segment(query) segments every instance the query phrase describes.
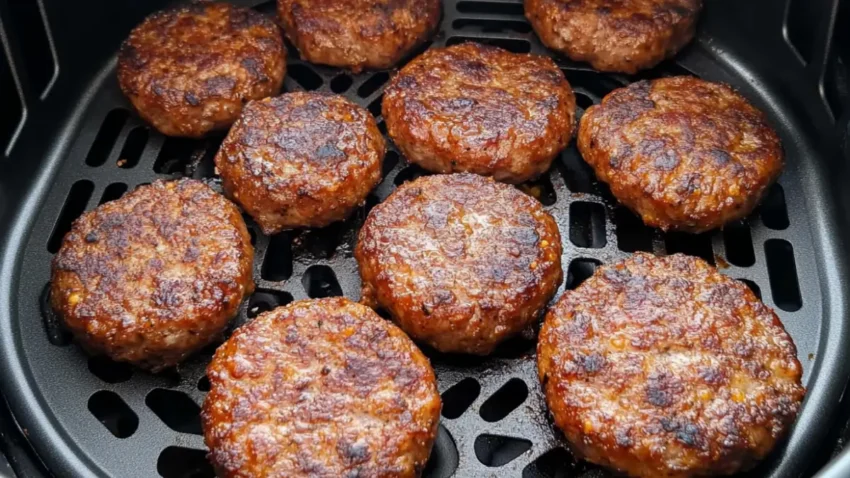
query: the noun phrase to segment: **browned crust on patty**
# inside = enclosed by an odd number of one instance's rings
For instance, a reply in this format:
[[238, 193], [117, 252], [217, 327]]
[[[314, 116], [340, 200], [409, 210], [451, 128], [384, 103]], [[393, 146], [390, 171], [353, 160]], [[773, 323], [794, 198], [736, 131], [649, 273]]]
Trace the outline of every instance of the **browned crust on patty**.
[[683, 76], [635, 83], [607, 94], [600, 105], [589, 108], [582, 118], [579, 130], [578, 146], [583, 157], [602, 181], [608, 183], [614, 196], [621, 202], [640, 215], [646, 224], [664, 229], [676, 229], [691, 232], [704, 232], [748, 215], [782, 171], [783, 153], [780, 139], [763, 114], [727, 85], [705, 81], [692, 77]]
[[525, 13], [536, 33], [547, 47], [565, 54], [574, 60], [588, 62], [597, 70], [613, 72], [634, 73], [654, 66], [663, 60], [672, 57], [694, 37], [698, 15], [702, 7], [702, 0], [525, 0]]
[[441, 406], [434, 373], [428, 360], [399, 328], [379, 317], [373, 310], [344, 298], [299, 301], [263, 314], [238, 330], [217, 352], [207, 371], [211, 387], [203, 406], [202, 421], [209, 457], [221, 477], [313, 476], [330, 477], [415, 477], [423, 470], [436, 435]]
[[538, 344], [538, 367], [547, 402], [556, 422], [579, 456], [637, 477], [680, 477], [728, 474], [751, 468], [770, 451], [796, 419], [805, 391], [801, 384], [801, 368], [794, 344], [774, 312], [755, 297], [746, 285], [721, 274], [701, 259], [678, 254], [662, 258], [640, 253], [622, 262], [601, 268], [574, 291], [566, 292], [546, 316]]
[[356, 72], [366, 69], [383, 69], [392, 67], [418, 46], [428, 40], [436, 30], [440, 18], [441, 0], [278, 0], [278, 11], [287, 36], [297, 48], [304, 59], [310, 62], [346, 68]]
[[250, 103], [224, 141], [215, 159], [226, 193], [253, 217], [267, 235], [286, 229], [304, 227], [322, 227], [345, 218], [358, 206], [364, 202], [368, 194], [381, 180], [381, 167], [386, 148], [385, 142], [371, 113], [341, 96], [298, 91]]
[[162, 133], [171, 136], [199, 137], [211, 131], [229, 127], [239, 115], [245, 102], [270, 96], [280, 91], [285, 73], [285, 50], [279, 28], [271, 19], [253, 10], [222, 3], [197, 3], [153, 13], [133, 30], [119, 52], [117, 71], [120, 85], [140, 115]]
[[499, 181], [518, 183], [532, 179], [546, 171], [554, 158], [569, 143], [575, 128], [575, 97], [563, 74], [551, 59], [537, 55], [515, 54], [499, 48], [473, 43], [466, 43], [445, 48], [429, 50], [406, 65], [391, 81], [384, 94], [382, 109], [389, 135], [408, 160], [434, 172], [469, 172], [494, 177]]
[[556, 223], [536, 200], [511, 186], [472, 174], [426, 176], [400, 186], [388, 199], [373, 209], [361, 230], [355, 252], [363, 282], [363, 299], [367, 304], [385, 308], [399, 325], [412, 337], [445, 352], [487, 354], [500, 342], [519, 332], [538, 317], [554, 294], [562, 278], [560, 236]]
[[81, 345], [92, 352], [105, 354], [116, 360], [130, 362], [141, 367], [157, 370], [176, 364], [188, 355], [218, 338], [235, 315], [242, 299], [253, 291], [252, 269], [253, 251], [246, 226], [237, 208], [206, 185], [194, 180], [180, 180], [141, 186], [118, 200], [106, 203], [76, 219], [53, 261], [50, 299], [53, 307]]

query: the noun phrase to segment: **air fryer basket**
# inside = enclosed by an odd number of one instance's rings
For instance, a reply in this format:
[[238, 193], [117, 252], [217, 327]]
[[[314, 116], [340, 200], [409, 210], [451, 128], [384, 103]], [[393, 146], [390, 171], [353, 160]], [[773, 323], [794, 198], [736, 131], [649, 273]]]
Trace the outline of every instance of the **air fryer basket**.
[[[0, 120], [0, 388], [8, 406], [0, 409], [0, 447], [19, 476], [210, 477], [197, 413], [208, 385], [203, 373], [214, 346], [168, 373], [154, 376], [101, 358], [88, 358], [57, 325], [45, 304], [50, 262], [71, 222], [83, 212], [154, 179], [190, 176], [217, 183], [211, 161], [223, 136], [196, 141], [162, 137], [136, 117], [118, 89], [114, 68], [116, 47], [134, 24], [167, 2], [0, 0]], [[563, 235], [565, 283], [559, 292], [576, 286], [598, 267], [641, 249], [659, 254], [683, 252], [703, 257], [732, 277], [745, 280], [779, 315], [796, 342], [809, 395], [789, 440], [749, 476], [811, 476], [841, 448], [847, 411], [840, 401], [850, 370], [847, 243], [850, 197], [846, 184], [850, 154], [847, 70], [850, 3], [837, 0], [707, 0], [698, 38], [683, 54], [638, 78], [688, 74], [732, 84], [767, 113], [783, 139], [788, 164], [784, 174], [754, 215], [721, 231], [696, 236], [651, 230], [618, 204], [581, 159], [573, 143], [560, 157], [547, 175], [522, 189], [538, 197], [557, 219]], [[573, 461], [548, 418], [536, 378], [533, 330], [484, 359], [428, 353], [435, 367], [444, 403], [440, 433], [425, 476], [610, 477], [598, 467]], [[359, 280], [352, 252], [357, 230], [368, 211], [401, 183], [423, 174], [391, 148], [385, 160], [384, 180], [352, 218], [324, 229], [265, 236], [249, 221], [256, 247], [255, 276], [257, 291], [240, 309], [237, 326], [270, 308], [298, 299], [339, 295], [359, 299]], [[520, 0], [444, 0], [443, 23], [430, 47], [472, 40], [498, 45], [513, 51], [550, 54], [538, 41], [524, 17]], [[306, 63], [291, 48], [285, 90], [314, 90], [341, 93], [370, 110], [379, 120], [382, 89], [392, 72], [349, 73]], [[637, 78], [604, 74], [555, 56], [576, 92], [579, 113], [609, 92]], [[830, 476], [850, 476], [850, 457], [833, 465]], [[269, 14], [274, 14], [273, 2], [239, 1]], [[0, 477], [7, 473], [0, 459]]]

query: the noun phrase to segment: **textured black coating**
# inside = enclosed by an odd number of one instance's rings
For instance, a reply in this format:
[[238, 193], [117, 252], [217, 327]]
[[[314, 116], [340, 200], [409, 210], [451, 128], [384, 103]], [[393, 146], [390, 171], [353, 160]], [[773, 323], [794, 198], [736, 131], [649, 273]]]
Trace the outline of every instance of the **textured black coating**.
[[[94, 184], [90, 197], [76, 198], [88, 211], [124, 184], [129, 188], [161, 178], [188, 176], [213, 180], [212, 157], [222, 137], [196, 141], [167, 140], [151, 130], [143, 149], [124, 147], [131, 131], [145, 125], [132, 113], [100, 151], [105, 157], [99, 167], [88, 166], [85, 161], [109, 111], [129, 108], [115, 81], [114, 55], [122, 38], [138, 20], [165, 2], [99, 2], [44, 2], [58, 52], [60, 75], [42, 102], [26, 91], [30, 114], [8, 158], [0, 158], [0, 252], [0, 387], [19, 426], [45, 467], [58, 476], [210, 476], [200, 457], [203, 442], [184, 406], [171, 416], [148, 396], [154, 389], [178, 390], [200, 405], [205, 395], [203, 373], [212, 351], [211, 347], [170, 372], [156, 376], [92, 361], [69, 341], [42, 306], [51, 255], [47, 247], [56, 226], [74, 218], [61, 216], [73, 184], [84, 180]], [[697, 252], [719, 265], [724, 273], [754, 283], [767, 304], [775, 307], [797, 345], [810, 395], [789, 441], [751, 475], [780, 477], [811, 474], [828, 457], [818, 453], [829, 431], [848, 373], [850, 338], [846, 317], [848, 217], [840, 211], [850, 205], [849, 188], [840, 188], [847, 166], [841, 159], [836, 130], [814, 78], [818, 76], [817, 58], [804, 67], [782, 34], [782, 2], [719, 0], [708, 3], [697, 41], [676, 59], [638, 76], [646, 78], [690, 72], [706, 79], [729, 82], [765, 111], [783, 139], [788, 166], [780, 180], [789, 224], [782, 230], [764, 225], [783, 211], [758, 211], [746, 220], [752, 242], [744, 245], [717, 232], [698, 237], [647, 231], [620, 210], [571, 144], [544, 178], [522, 188], [539, 196], [561, 226], [566, 285], [573, 287], [591, 272], [591, 264], [613, 262], [640, 246], [660, 254], [670, 251]], [[563, 438], [553, 429], [537, 384], [533, 330], [501, 346], [490, 359], [442, 355], [426, 350], [436, 369], [441, 393], [471, 377], [452, 400], [460, 403], [443, 422], [426, 476], [610, 476], [596, 467], [574, 462], [558, 450]], [[256, 240], [255, 277], [258, 291], [241, 307], [237, 326], [265, 309], [296, 299], [340, 293], [357, 300], [360, 286], [352, 251], [357, 231], [369, 207], [386, 198], [396, 185], [424, 173], [390, 150], [383, 181], [353, 218], [322, 230], [284, 233], [269, 239], [251, 224]], [[490, 2], [445, 0], [441, 27], [433, 47], [475, 38], [514, 50], [547, 54], [530, 30], [517, 0]], [[315, 89], [339, 92], [379, 115], [381, 90], [389, 75], [380, 72], [350, 73], [303, 63], [291, 49], [285, 90]], [[634, 78], [595, 73], [586, 66], [555, 57], [576, 92], [580, 111]], [[138, 418], [138, 427], [126, 438], [116, 438], [90, 411], [88, 399], [101, 390], [116, 394]], [[765, 246], [767, 240], [783, 240], [792, 246], [796, 273], [781, 268], [773, 281], [798, 281], [801, 303], [772, 295]], [[20, 476], [37, 476], [38, 463], [21, 439], [0, 442]], [[727, 245], [753, 247], [754, 264], [746, 267], [731, 265]], [[598, 207], [570, 206], [582, 203], [601, 204], [605, 220], [593, 219]], [[129, 431], [117, 420], [106, 424], [124, 434]], [[120, 159], [138, 160], [134, 167], [118, 167]], [[755, 29], [745, 20], [756, 14], [761, 20]], [[257, 8], [271, 14], [274, 5], [265, 2]]]

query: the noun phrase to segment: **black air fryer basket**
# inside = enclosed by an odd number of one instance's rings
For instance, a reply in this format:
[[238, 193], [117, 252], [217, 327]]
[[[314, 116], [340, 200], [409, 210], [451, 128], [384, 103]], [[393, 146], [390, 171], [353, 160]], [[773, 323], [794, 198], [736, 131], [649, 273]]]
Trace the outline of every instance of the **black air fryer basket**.
[[[154, 376], [108, 360], [87, 357], [56, 324], [45, 303], [51, 258], [72, 221], [83, 212], [158, 178], [196, 177], [215, 182], [212, 158], [223, 136], [199, 140], [165, 138], [141, 121], [118, 90], [114, 58], [121, 41], [144, 16], [167, 5], [165, 0], [0, 0], [0, 355], [0, 450], [0, 476], [210, 477], [198, 415], [208, 384], [203, 373], [214, 346], [169, 372]], [[782, 137], [788, 163], [784, 173], [755, 214], [722, 230], [702, 235], [666, 234], [650, 229], [617, 204], [571, 145], [543, 178], [523, 188], [538, 197], [559, 221], [564, 244], [565, 289], [574, 288], [599, 266], [641, 250], [662, 254], [683, 252], [705, 258], [731, 277], [744, 280], [781, 318], [797, 345], [809, 394], [789, 439], [747, 477], [788, 477], [807, 476], [850, 477], [850, 453], [838, 458], [848, 433], [849, 404], [841, 399], [850, 374], [850, 248], [850, 79], [850, 0], [706, 0], [697, 40], [675, 59], [637, 77], [603, 74], [555, 55], [576, 93], [579, 114], [610, 91], [637, 79], [684, 74], [730, 83], [766, 113]], [[610, 477], [599, 468], [572, 459], [547, 415], [536, 377], [533, 333], [508, 341], [487, 359], [431, 354], [444, 403], [439, 436], [425, 474], [430, 477]], [[256, 247], [255, 276], [257, 291], [240, 309], [237, 326], [266, 310], [297, 299], [341, 295], [359, 300], [359, 280], [352, 251], [357, 231], [368, 211], [401, 183], [423, 174], [391, 148], [385, 160], [384, 180], [353, 218], [325, 229], [265, 236], [249, 221]], [[472, 40], [497, 45], [512, 51], [551, 54], [536, 40], [518, 0], [445, 0], [441, 27], [430, 47]], [[393, 72], [351, 73], [305, 63], [291, 47], [285, 89], [339, 92], [372, 111], [385, 131], [380, 112], [382, 89]], [[239, 1], [273, 16], [273, 2]]]

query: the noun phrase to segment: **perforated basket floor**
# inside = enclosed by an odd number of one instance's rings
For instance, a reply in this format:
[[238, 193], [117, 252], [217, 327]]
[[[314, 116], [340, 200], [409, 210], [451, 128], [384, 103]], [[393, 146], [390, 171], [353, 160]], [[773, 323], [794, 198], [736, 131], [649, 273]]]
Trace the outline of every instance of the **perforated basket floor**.
[[[94, 473], [121, 477], [161, 475], [168, 478], [214, 476], [205, 458], [198, 413], [208, 385], [203, 373], [214, 346], [173, 370], [155, 377], [100, 358], [87, 358], [57, 327], [44, 302], [50, 262], [71, 222], [82, 213], [154, 179], [190, 176], [215, 182], [212, 159], [223, 137], [197, 141], [166, 138], [151, 130], [132, 113], [111, 71], [104, 75], [28, 240], [19, 287], [20, 339], [42, 403], [67, 444]], [[597, 182], [572, 143], [543, 178], [520, 188], [540, 199], [558, 221], [563, 236], [565, 281], [559, 292], [578, 286], [601, 263], [609, 263], [640, 249], [660, 254], [683, 252], [703, 257], [734, 278], [742, 279], [779, 314], [796, 342], [808, 383], [821, 337], [822, 322], [819, 283], [793, 150], [789, 150], [789, 168], [756, 213], [722, 231], [703, 235], [665, 234], [646, 228], [635, 216], [617, 205], [605, 187]], [[439, 438], [425, 476], [444, 476], [606, 476], [599, 468], [573, 461], [550, 422], [537, 383], [534, 357], [535, 331], [510, 341], [487, 359], [429, 353], [436, 370], [444, 403]], [[370, 208], [387, 197], [396, 186], [425, 173], [410, 165], [391, 147], [385, 160], [384, 179], [362, 208], [345, 222], [324, 229], [265, 236], [249, 221], [256, 248], [256, 293], [241, 307], [236, 325], [247, 322], [261, 312], [297, 299], [338, 295], [359, 299], [360, 283], [352, 253], [357, 231]], [[495, 3], [446, 0], [441, 30], [430, 46], [450, 45], [467, 40], [487, 42], [513, 51], [546, 54], [523, 16], [521, 3]], [[343, 94], [373, 112], [385, 132], [380, 114], [381, 92], [391, 73], [369, 72], [357, 75], [304, 63], [291, 48], [285, 90], [318, 90]], [[635, 79], [602, 74], [556, 57], [576, 93], [580, 114], [610, 91]], [[690, 72], [719, 80], [705, 51], [693, 46], [678, 59], [640, 76], [647, 78]], [[765, 100], [754, 90], [744, 92], [760, 105]], [[266, 3], [257, 8], [271, 14], [274, 5]]]

